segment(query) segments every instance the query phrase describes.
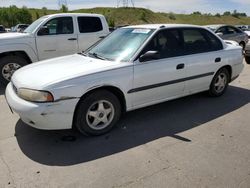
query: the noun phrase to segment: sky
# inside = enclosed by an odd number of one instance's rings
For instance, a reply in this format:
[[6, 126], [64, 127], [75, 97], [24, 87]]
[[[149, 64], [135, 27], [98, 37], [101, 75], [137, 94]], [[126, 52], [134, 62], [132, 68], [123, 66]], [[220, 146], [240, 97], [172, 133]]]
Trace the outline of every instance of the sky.
[[[134, 0], [135, 7], [142, 7], [150, 9], [157, 12], [163, 12], [186, 13], [191, 13], [195, 11], [199, 11], [203, 13], [222, 13], [226, 11], [232, 11], [236, 9], [239, 12], [246, 12], [250, 17], [250, 0]], [[25, 6], [31, 8], [39, 8], [46, 7], [49, 9], [58, 9], [58, 0], [0, 0], [0, 7], [6, 6], [15, 5], [19, 7]], [[117, 7], [119, 0], [67, 0], [67, 3], [70, 10], [78, 9], [82, 8], [105, 7]], [[127, 0], [130, 2], [132, 0]], [[122, 0], [119, 1], [122, 2]], [[119, 4], [122, 5], [122, 3]]]

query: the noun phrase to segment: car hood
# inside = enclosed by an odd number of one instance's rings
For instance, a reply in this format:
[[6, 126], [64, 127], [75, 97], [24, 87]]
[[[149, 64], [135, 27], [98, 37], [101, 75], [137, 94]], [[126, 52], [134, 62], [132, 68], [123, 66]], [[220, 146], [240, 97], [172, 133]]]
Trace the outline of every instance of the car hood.
[[15, 43], [19, 40], [18, 39], [28, 38], [32, 37], [32, 35], [28, 33], [4, 33], [0, 35], [0, 45], [2, 45], [6, 43]]
[[18, 88], [22, 87], [26, 88], [37, 89], [43, 89], [48, 86], [62, 81], [71, 79], [103, 71], [110, 70], [114, 68], [120, 67], [124, 66], [123, 63], [117, 62], [106, 61], [92, 58], [83, 56], [84, 55], [74, 54], [76, 55], [71, 55], [52, 59], [43, 61], [26, 66], [18, 70], [13, 74], [12, 79], [13, 84]]
[[13, 33], [4, 33], [0, 35], [0, 40], [5, 39], [16, 39], [26, 37], [28, 37], [32, 34], [26, 33], [21, 33], [15, 32]]

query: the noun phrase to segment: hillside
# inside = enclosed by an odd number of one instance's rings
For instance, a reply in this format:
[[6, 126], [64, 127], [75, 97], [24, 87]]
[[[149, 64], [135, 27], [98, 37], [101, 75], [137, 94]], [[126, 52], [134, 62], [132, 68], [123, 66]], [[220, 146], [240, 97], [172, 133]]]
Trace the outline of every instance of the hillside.
[[[68, 12], [89, 13], [97, 13], [105, 15], [108, 21], [111, 26], [116, 25], [136, 24], [155, 23], [174, 23], [195, 24], [199, 25], [216, 24], [221, 24], [221, 23], [234, 25], [239, 24], [250, 25], [250, 17], [241, 17], [237, 18], [232, 16], [220, 16], [192, 14], [187, 15], [183, 14], [165, 13], [157, 13], [147, 9], [139, 8], [103, 8], [99, 8], [87, 9], [81, 9]], [[53, 10], [29, 9], [32, 15], [33, 20], [37, 19], [38, 16], [42, 16], [46, 14], [58, 13], [60, 11]]]

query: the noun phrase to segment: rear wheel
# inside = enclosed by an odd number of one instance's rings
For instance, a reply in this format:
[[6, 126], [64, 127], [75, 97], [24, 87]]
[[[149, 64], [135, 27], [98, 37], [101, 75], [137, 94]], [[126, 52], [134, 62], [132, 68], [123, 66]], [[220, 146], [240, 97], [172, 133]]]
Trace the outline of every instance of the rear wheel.
[[10, 81], [12, 76], [15, 71], [23, 66], [27, 65], [28, 64], [27, 60], [22, 57], [18, 56], [5, 56], [0, 59], [0, 69], [1, 73], [0, 77], [0, 81], [3, 85], [7, 85], [9, 81]]
[[104, 90], [99, 90], [89, 95], [81, 101], [80, 102], [77, 108], [75, 116], [75, 126], [81, 133], [89, 135], [101, 135], [106, 133], [112, 129], [117, 121], [119, 120], [121, 113], [121, 107], [120, 102], [116, 96], [112, 93], [108, 91]]
[[225, 68], [223, 68], [219, 70], [214, 77], [211, 83], [209, 92], [210, 96], [216, 97], [220, 96], [224, 94], [228, 86], [230, 77], [229, 74], [228, 70]]

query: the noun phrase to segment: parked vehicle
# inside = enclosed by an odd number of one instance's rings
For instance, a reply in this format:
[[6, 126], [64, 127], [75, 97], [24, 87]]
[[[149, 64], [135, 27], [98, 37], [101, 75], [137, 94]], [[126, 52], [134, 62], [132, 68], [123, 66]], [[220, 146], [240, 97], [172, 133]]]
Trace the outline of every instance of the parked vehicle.
[[2, 25], [0, 25], [0, 33], [5, 33], [6, 31], [4, 26]]
[[11, 29], [9, 28], [5, 28], [6, 32], [11, 32]]
[[188, 25], [141, 25], [122, 28], [116, 30], [98, 44], [84, 53], [57, 58], [24, 67], [15, 72], [6, 90], [6, 99], [11, 108], [18, 113], [23, 121], [31, 126], [41, 129], [71, 129], [73, 124], [80, 132], [92, 135], [98, 135], [106, 133], [114, 126], [121, 116], [122, 112], [129, 111], [162, 102], [200, 92], [208, 90], [211, 96], [221, 96], [226, 91], [228, 84], [240, 74], [243, 68], [243, 62], [242, 48], [238, 45], [228, 45], [221, 39], [206, 28]]
[[240, 29], [230, 25], [207, 25], [206, 27], [212, 30], [213, 31], [224, 40], [232, 40], [238, 42], [240, 46], [244, 49], [246, 45], [248, 42], [248, 35]]
[[248, 43], [245, 48], [245, 60], [247, 64], [250, 64], [250, 43]]
[[11, 32], [22, 32], [27, 28], [28, 28], [29, 25], [27, 24], [20, 24], [16, 25], [15, 27], [13, 27]]
[[109, 34], [109, 30], [108, 25], [104, 16], [96, 14], [87, 14], [67, 13], [62, 14], [47, 15], [37, 20], [33, 23], [22, 33], [11, 33], [1, 34], [0, 39], [0, 83], [7, 84], [15, 70], [27, 64], [41, 60], [72, 54], [85, 50], [99, 40]]

